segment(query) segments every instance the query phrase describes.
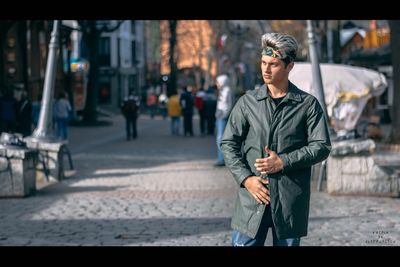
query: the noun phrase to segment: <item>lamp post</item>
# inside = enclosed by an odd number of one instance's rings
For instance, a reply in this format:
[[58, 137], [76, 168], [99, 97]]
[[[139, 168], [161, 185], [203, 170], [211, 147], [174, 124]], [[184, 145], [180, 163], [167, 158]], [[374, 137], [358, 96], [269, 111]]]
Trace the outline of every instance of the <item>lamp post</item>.
[[310, 57], [312, 69], [313, 88], [317, 98], [323, 110], [325, 117], [328, 123], [328, 118], [327, 113], [325, 99], [321, 74], [318, 55], [317, 50], [317, 45], [316, 47], [317, 41], [314, 32], [313, 24], [311, 20], [307, 20], [307, 27]]
[[49, 46], [49, 52], [47, 62], [42, 101], [38, 124], [37, 128], [34, 131], [30, 138], [32, 141], [37, 142], [43, 141], [48, 142], [54, 142], [57, 140], [52, 131], [52, 102], [53, 98], [55, 81], [56, 73], [57, 49], [59, 48], [58, 40], [59, 34], [59, 20], [55, 20], [53, 25], [53, 29], [51, 34], [51, 38]]
[[41, 169], [44, 173], [48, 182], [50, 179], [61, 180], [65, 178], [64, 167], [64, 155], [67, 155], [71, 170], [73, 169], [73, 165], [70, 151], [67, 147], [67, 140], [57, 140], [52, 131], [52, 125], [53, 97], [57, 66], [57, 49], [60, 47], [58, 42], [60, 22], [59, 20], [55, 20], [53, 26], [49, 48], [43, 92], [43, 96], [42, 100], [38, 126], [34, 131], [32, 135], [24, 139], [28, 148], [38, 151], [38, 162], [42, 167]]
[[[314, 32], [313, 25], [311, 20], [307, 20], [307, 27], [309, 46], [309, 50], [312, 69], [313, 88], [317, 98], [323, 110], [324, 115], [327, 122], [329, 122], [327, 113], [324, 93], [319, 61], [316, 44], [317, 43]], [[318, 181], [317, 190], [321, 192], [322, 181], [326, 173], [326, 159], [321, 163], [318, 177]], [[312, 171], [312, 176], [314, 176], [314, 165]]]

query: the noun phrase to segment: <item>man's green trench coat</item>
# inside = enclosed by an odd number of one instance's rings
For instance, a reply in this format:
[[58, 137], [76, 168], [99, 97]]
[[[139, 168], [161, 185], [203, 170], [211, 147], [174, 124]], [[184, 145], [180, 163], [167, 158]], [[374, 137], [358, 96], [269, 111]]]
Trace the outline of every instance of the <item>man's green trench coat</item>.
[[254, 166], [255, 159], [267, 157], [264, 147], [267, 146], [271, 150], [275, 151], [283, 161], [284, 166], [282, 171], [268, 175], [270, 192], [272, 217], [278, 239], [297, 238], [307, 235], [310, 195], [311, 166], [326, 159], [330, 153], [331, 147], [327, 124], [321, 106], [315, 97], [299, 89], [289, 81], [288, 93], [277, 107], [268, 94], [266, 84], [258, 89], [249, 91], [238, 100], [231, 113], [222, 138], [221, 147], [225, 160], [225, 164], [231, 171], [239, 186], [239, 190], [231, 225], [233, 229], [254, 238], [258, 230], [266, 206], [258, 203], [242, 184], [245, 178], [255, 175], [261, 176]]

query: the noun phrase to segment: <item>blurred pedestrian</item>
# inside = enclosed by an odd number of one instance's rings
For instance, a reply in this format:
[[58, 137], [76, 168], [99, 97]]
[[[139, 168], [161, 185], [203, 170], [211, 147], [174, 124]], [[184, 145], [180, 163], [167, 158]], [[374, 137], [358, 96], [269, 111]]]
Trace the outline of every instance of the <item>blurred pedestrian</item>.
[[32, 124], [32, 104], [28, 97], [27, 93], [24, 89], [21, 93], [20, 98], [16, 105], [17, 105], [16, 114], [16, 131], [22, 134], [24, 138], [25, 137], [30, 135], [31, 134]]
[[0, 131], [3, 132], [13, 133], [16, 129], [16, 120], [17, 106], [17, 102], [15, 98], [12, 90], [8, 88], [6, 88], [2, 97], [0, 97]]
[[223, 155], [220, 147], [222, 136], [226, 126], [228, 118], [233, 107], [234, 103], [234, 95], [229, 84], [229, 80], [228, 76], [224, 74], [225, 75], [219, 75], [216, 80], [216, 84], [218, 89], [218, 97], [216, 111], [215, 115], [216, 121], [217, 137], [216, 135], [217, 153], [217, 161], [213, 166], [225, 166]]
[[37, 127], [39, 119], [40, 112], [41, 106], [42, 94], [39, 94], [36, 100], [32, 102], [32, 122], [35, 128]]
[[206, 126], [205, 110], [204, 106], [204, 102], [206, 94], [203, 87], [200, 87], [195, 96], [195, 107], [197, 108], [199, 116], [199, 120], [200, 132], [202, 136], [204, 136], [206, 132], [205, 126]]
[[67, 98], [67, 94], [63, 91], [59, 93], [58, 98], [54, 104], [54, 116], [58, 138], [61, 140], [67, 140], [68, 138], [68, 127], [69, 117], [70, 119], [71, 106]]
[[157, 110], [157, 99], [158, 101], [157, 95], [152, 91], [154, 90], [150, 90], [147, 97], [147, 106], [150, 113], [150, 116], [152, 120], [156, 114]]
[[179, 101], [179, 96], [176, 94], [169, 97], [167, 104], [168, 115], [171, 119], [171, 134], [179, 136], [180, 121], [181, 111], [181, 107]]
[[125, 119], [126, 123], [126, 139], [129, 141], [132, 137], [132, 139], [136, 139], [138, 135], [137, 132], [137, 121], [139, 105], [139, 99], [132, 94], [130, 94], [124, 101], [121, 107], [121, 110]]
[[189, 87], [185, 86], [182, 93], [180, 97], [180, 103], [183, 117], [184, 121], [183, 120], [184, 130], [184, 136], [192, 136], [194, 135], [193, 130], [193, 118], [194, 104], [194, 100], [191, 91], [191, 87]]
[[261, 70], [265, 84], [259, 88], [248, 92], [238, 100], [232, 112], [222, 139], [222, 149], [226, 163], [236, 181], [239, 186], [238, 196], [231, 224], [233, 230], [231, 243], [235, 246], [263, 246], [267, 236], [268, 228], [272, 228], [273, 246], [299, 246], [301, 237], [307, 235], [310, 195], [311, 166], [326, 159], [330, 152], [331, 147], [327, 124], [321, 106], [315, 97], [299, 89], [287, 79], [293, 67], [298, 47], [297, 42], [292, 36], [280, 33], [268, 33], [262, 36]]
[[159, 108], [159, 110], [164, 120], [167, 116], [167, 109], [166, 104], [168, 100], [166, 93], [161, 93], [158, 98]]
[[215, 85], [211, 85], [207, 90], [204, 97], [203, 106], [204, 113], [206, 125], [207, 133], [207, 135], [212, 135], [213, 137], [215, 130], [215, 115], [217, 103], [216, 87]]

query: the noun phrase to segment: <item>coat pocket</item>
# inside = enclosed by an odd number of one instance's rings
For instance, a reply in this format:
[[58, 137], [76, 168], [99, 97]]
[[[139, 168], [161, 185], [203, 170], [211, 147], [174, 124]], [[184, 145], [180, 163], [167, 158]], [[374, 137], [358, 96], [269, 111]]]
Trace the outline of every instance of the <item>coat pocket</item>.
[[239, 199], [243, 208], [251, 211], [256, 210], [258, 204], [254, 198], [246, 188], [240, 188], [239, 191]]

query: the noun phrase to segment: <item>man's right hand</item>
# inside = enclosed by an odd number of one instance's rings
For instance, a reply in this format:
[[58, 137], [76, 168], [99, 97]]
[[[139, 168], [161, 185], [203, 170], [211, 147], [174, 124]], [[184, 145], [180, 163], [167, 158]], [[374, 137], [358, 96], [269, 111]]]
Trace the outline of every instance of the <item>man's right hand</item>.
[[266, 179], [262, 179], [261, 177], [257, 176], [249, 176], [244, 180], [243, 185], [252, 195], [256, 200], [259, 204], [266, 204], [266, 205], [270, 203], [270, 198], [269, 191], [264, 185], [264, 184], [268, 184], [268, 180]]

